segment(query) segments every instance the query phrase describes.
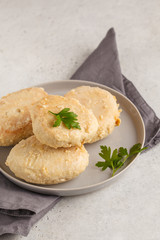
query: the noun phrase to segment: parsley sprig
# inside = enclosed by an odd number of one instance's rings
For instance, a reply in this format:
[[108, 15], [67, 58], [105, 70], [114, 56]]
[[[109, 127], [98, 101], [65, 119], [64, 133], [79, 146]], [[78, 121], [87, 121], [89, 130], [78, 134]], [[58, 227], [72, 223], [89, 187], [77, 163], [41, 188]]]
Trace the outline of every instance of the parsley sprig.
[[70, 112], [70, 108], [65, 108], [58, 113], [54, 113], [51, 111], [48, 112], [56, 116], [56, 120], [54, 124], [53, 123], [53, 127], [61, 126], [60, 125], [62, 121], [63, 122], [65, 126], [69, 129], [74, 128], [81, 129], [80, 126], [79, 122], [77, 121], [78, 119], [77, 120], [78, 115], [73, 112]]
[[102, 168], [102, 172], [103, 171], [109, 167], [111, 170], [112, 168], [112, 175], [113, 177], [117, 170], [123, 166], [127, 159], [136, 154], [143, 151], [143, 150], [147, 149], [146, 147], [142, 148], [140, 143], [137, 143], [130, 148], [129, 153], [128, 152], [126, 148], [120, 147], [119, 149], [115, 149], [111, 156], [111, 148], [106, 146], [100, 146], [101, 150], [101, 153], [98, 154], [105, 160], [104, 162], [100, 161], [95, 164], [97, 167]]

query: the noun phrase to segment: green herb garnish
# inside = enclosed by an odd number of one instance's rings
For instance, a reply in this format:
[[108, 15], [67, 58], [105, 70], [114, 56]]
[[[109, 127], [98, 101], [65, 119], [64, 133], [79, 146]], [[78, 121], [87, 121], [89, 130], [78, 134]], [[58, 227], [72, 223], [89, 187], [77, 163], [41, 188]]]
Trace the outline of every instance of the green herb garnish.
[[113, 172], [112, 171], [112, 176], [114, 176], [115, 172], [124, 165], [124, 164], [128, 158], [148, 148], [145, 148], [147, 147], [141, 148], [141, 143], [138, 143], [134, 145], [130, 148], [129, 154], [126, 148], [120, 147], [119, 149], [115, 149], [111, 156], [111, 148], [106, 146], [100, 146], [101, 150], [101, 153], [98, 154], [105, 160], [104, 162], [100, 161], [95, 164], [97, 167], [102, 168], [102, 172], [103, 171], [109, 167]]
[[70, 110], [70, 108], [65, 108], [58, 113], [54, 113], [51, 111], [48, 112], [56, 116], [56, 120], [54, 124], [53, 123], [53, 127], [55, 127], [60, 126], [61, 122], [63, 122], [65, 126], [69, 129], [74, 128], [81, 129], [79, 123], [77, 122], [78, 118], [77, 120], [78, 115], [73, 112], [69, 112]]

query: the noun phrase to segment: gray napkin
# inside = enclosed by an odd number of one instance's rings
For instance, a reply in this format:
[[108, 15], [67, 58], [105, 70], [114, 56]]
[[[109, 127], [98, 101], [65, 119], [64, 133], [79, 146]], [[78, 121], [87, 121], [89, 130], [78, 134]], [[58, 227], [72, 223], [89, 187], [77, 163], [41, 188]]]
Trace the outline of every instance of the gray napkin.
[[135, 87], [131, 81], [130, 81], [124, 76], [121, 73], [120, 65], [118, 55], [117, 47], [116, 43], [115, 32], [112, 27], [108, 32], [106, 36], [99, 45], [96, 49], [85, 61], [71, 78], [72, 79], [86, 80], [103, 84], [120, 92], [129, 98], [135, 105], [138, 109], [144, 121], [146, 133], [145, 145], [150, 149], [155, 145], [160, 142], [160, 119], [156, 115], [152, 108], [147, 104]]
[[61, 198], [57, 196], [49, 196], [31, 192], [23, 189], [19, 187], [12, 183], [8, 180], [0, 173], [0, 235], [7, 233], [18, 234], [25, 236], [27, 236], [31, 227], [35, 223], [47, 213], [58, 201]]
[[[145, 125], [146, 129], [146, 138], [145, 145], [151, 148], [160, 141], [160, 120], [156, 116], [154, 112], [148, 105], [144, 100], [131, 82], [124, 77], [121, 73], [115, 37], [114, 29], [110, 29], [104, 39], [97, 48], [87, 59], [71, 78], [74, 79], [78, 79], [92, 81], [100, 83], [108, 86], [124, 94], [136, 105], [140, 112], [144, 120]], [[20, 234], [26, 236], [29, 232], [31, 226], [47, 213], [57, 202], [59, 199], [59, 197], [53, 196], [48, 196], [35, 193], [22, 189], [9, 181], [3, 176], [0, 173], [0, 235], [7, 233]]]

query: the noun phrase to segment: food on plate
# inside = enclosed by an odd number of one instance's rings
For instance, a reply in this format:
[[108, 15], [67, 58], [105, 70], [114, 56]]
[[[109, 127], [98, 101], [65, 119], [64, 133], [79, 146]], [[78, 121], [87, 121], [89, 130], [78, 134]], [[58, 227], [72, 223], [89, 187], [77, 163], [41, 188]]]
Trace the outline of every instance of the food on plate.
[[42, 144], [37, 140], [35, 136], [32, 136], [27, 139], [23, 140], [13, 147], [6, 161], [6, 164], [17, 177], [22, 179], [28, 182], [38, 184], [55, 184], [64, 182], [72, 179], [77, 176], [84, 171], [88, 164], [89, 155], [82, 144], [80, 147], [62, 148], [55, 149], [50, 147]]
[[[28, 88], [8, 95], [0, 99], [0, 146], [6, 146], [18, 144], [12, 148], [7, 158], [6, 164], [17, 177], [30, 183], [41, 184], [58, 184], [73, 179], [85, 170], [89, 162], [89, 155], [83, 145], [85, 143], [91, 143], [104, 138], [113, 131], [114, 127], [120, 125], [120, 115], [119, 104], [117, 104], [115, 96], [103, 89], [96, 87], [83, 86], [73, 89], [64, 96], [53, 95], [49, 95], [41, 88]], [[108, 167], [112, 169], [114, 175], [117, 170], [121, 167], [128, 157], [133, 155], [133, 150], [142, 151], [141, 146], [137, 145], [139, 147], [133, 147], [129, 153], [123, 148], [115, 149], [111, 156], [111, 149], [101, 145], [101, 153], [99, 154], [106, 162], [98, 162], [95, 166], [100, 167], [104, 170]]]
[[13, 145], [17, 143], [21, 140], [26, 138], [32, 135], [33, 134], [32, 130], [32, 126], [31, 119], [29, 111], [30, 106], [37, 101], [48, 95], [43, 89], [44, 88], [38, 88], [32, 87], [34, 88], [29, 88], [25, 89], [9, 94], [5, 96], [0, 99], [0, 146], [8, 146]]
[[115, 126], [119, 126], [120, 124], [120, 118], [119, 118], [121, 110], [119, 110], [119, 106], [116, 101], [116, 97], [114, 96], [109, 92], [105, 90], [98, 87], [82, 86], [72, 89], [72, 90], [65, 94], [65, 97], [70, 98], [74, 98], [78, 100], [83, 105], [90, 110], [92, 110], [97, 119], [99, 126], [99, 127], [96, 133], [90, 142], [94, 142], [96, 141], [104, 138], [112, 132]]
[[[67, 98], [60, 96], [53, 95], [49, 95], [36, 103], [30, 108], [30, 112], [32, 120], [33, 131], [37, 139], [42, 143], [54, 148], [63, 147], [80, 146], [84, 143], [88, 143], [92, 140], [96, 133], [98, 128], [98, 124], [97, 120], [92, 111], [88, 109], [84, 106], [80, 104], [78, 100], [71, 98]], [[77, 115], [77, 120], [79, 124], [80, 128], [72, 128], [68, 129], [62, 121], [57, 127], [52, 126], [56, 123], [57, 119], [55, 114], [59, 114], [63, 110], [67, 108], [71, 112]]]

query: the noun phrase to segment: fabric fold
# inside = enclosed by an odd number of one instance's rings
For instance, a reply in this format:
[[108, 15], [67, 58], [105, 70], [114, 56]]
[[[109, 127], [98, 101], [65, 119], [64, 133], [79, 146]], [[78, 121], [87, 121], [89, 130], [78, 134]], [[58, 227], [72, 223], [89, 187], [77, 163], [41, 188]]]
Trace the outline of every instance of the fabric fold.
[[40, 219], [49, 211], [52, 209], [59, 200], [60, 198], [56, 197], [58, 198], [55, 200], [45, 208], [41, 211], [39, 213], [32, 215], [34, 216], [26, 217], [10, 216], [5, 214], [1, 214], [0, 212], [0, 235], [2, 235], [6, 233], [15, 234], [25, 236], [27, 236], [32, 226]]
[[149, 149], [151, 148], [160, 142], [160, 119], [158, 118], [153, 110], [147, 103], [140, 94], [132, 82], [122, 75], [119, 61], [115, 32], [112, 27], [108, 32], [106, 36], [95, 50], [85, 61], [80, 67], [74, 74], [71, 79], [83, 80], [95, 82], [100, 83], [120, 92], [132, 101], [138, 109], [143, 119], [145, 127], [146, 134], [145, 145]]
[[25, 236], [29, 233], [30, 228], [54, 206], [61, 198], [57, 196], [49, 196], [28, 191], [17, 186], [11, 182], [7, 179], [0, 173], [0, 235], [7, 233], [18, 234]]

